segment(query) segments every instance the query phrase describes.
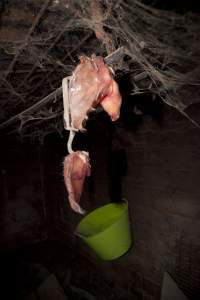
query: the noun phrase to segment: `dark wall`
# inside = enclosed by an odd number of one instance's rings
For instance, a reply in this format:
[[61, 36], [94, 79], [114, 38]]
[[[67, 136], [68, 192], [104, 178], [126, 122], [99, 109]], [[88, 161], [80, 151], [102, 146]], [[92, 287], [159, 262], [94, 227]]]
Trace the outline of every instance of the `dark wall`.
[[46, 216], [45, 199], [43, 181], [43, 166], [41, 162], [40, 148], [32, 145], [22, 144], [14, 139], [6, 139], [2, 137], [1, 139], [0, 156], [0, 197], [1, 201], [0, 220], [0, 242], [1, 248], [5, 248], [14, 247], [28, 243], [31, 243], [45, 239], [47, 237], [45, 228]]

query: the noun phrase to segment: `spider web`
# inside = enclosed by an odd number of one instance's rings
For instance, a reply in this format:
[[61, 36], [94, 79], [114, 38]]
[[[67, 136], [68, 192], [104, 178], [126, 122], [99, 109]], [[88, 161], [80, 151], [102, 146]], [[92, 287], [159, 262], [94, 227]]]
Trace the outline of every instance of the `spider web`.
[[96, 53], [105, 57], [114, 50], [123, 46], [126, 59], [121, 59], [113, 66], [116, 70], [120, 70], [120, 77], [129, 73], [133, 84], [131, 94], [150, 93], [157, 95], [167, 104], [175, 108], [198, 126], [199, 125], [186, 114], [185, 109], [192, 104], [199, 102], [200, 98], [200, 42], [199, 35], [200, 23], [199, 16], [190, 12], [179, 14], [173, 11], [161, 10], [145, 4], [140, 0], [110, 1], [85, 0], [87, 1], [57, 0], [51, 1], [45, 0], [42, 5], [38, 6], [37, 1], [33, 1], [32, 5], [38, 12], [25, 38], [21, 43], [17, 41], [7, 42], [0, 42], [0, 46], [9, 59], [7, 66], [1, 73], [0, 83], [1, 87], [0, 118], [1, 122], [0, 129], [11, 128], [27, 137], [38, 138], [42, 140], [45, 135], [55, 131], [62, 133], [63, 126], [62, 113], [62, 103], [60, 86], [63, 77], [70, 75], [78, 62], [78, 56], [83, 53], [88, 54]]

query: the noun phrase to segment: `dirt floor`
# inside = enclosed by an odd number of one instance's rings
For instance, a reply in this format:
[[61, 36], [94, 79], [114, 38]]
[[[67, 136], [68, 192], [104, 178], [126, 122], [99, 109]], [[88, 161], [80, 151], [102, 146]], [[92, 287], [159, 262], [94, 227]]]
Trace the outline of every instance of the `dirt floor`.
[[[66, 296], [66, 299], [87, 299], [91, 300], [100, 299], [110, 300], [115, 299], [142, 299], [142, 295], [140, 295], [130, 289], [125, 288], [123, 282], [124, 278], [122, 278], [121, 284], [112, 276], [112, 272], [109, 272], [109, 268], [113, 266], [111, 262], [99, 262], [99, 264], [94, 264], [92, 257], [86, 257], [84, 251], [80, 254], [70, 249], [66, 242], [56, 241], [45, 241], [28, 247], [11, 251], [1, 255], [1, 285], [3, 288], [2, 294], [4, 294], [3, 299], [23, 299], [25, 300], [38, 299], [38, 288], [51, 274], [55, 275]], [[47, 298], [42, 298], [42, 300]]]

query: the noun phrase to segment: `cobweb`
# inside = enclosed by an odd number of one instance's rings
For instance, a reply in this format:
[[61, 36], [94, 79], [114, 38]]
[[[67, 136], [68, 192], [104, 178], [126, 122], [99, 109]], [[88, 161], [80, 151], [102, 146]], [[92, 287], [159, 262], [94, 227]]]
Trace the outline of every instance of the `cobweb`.
[[[52, 1], [45, 1], [36, 18], [37, 19], [30, 29], [25, 41], [19, 45], [16, 41], [11, 44], [0, 45], [12, 58], [1, 78], [2, 100], [0, 106], [1, 112], [0, 117], [1, 121], [0, 129], [4, 129], [9, 126], [15, 131], [20, 131], [24, 136], [42, 139], [46, 135], [56, 130], [61, 133], [63, 128], [61, 91], [60, 86], [63, 77], [70, 75], [78, 62], [78, 56], [83, 53], [90, 54], [94, 53], [105, 56], [121, 46], [124, 48], [124, 57], [114, 64], [115, 70], [120, 70], [120, 77], [129, 74], [131, 79], [133, 88], [131, 94], [151, 93], [159, 96], [166, 104], [175, 108], [198, 126], [186, 113], [185, 109], [190, 105], [200, 101], [200, 41], [199, 37], [200, 23], [199, 15], [190, 12], [184, 13], [157, 9], [138, 0], [113, 1], [104, 0], [100, 1], [94, 0], [56, 0]], [[47, 29], [42, 30], [45, 19], [43, 15], [47, 16]], [[26, 70], [25, 74], [19, 72], [24, 66]]]

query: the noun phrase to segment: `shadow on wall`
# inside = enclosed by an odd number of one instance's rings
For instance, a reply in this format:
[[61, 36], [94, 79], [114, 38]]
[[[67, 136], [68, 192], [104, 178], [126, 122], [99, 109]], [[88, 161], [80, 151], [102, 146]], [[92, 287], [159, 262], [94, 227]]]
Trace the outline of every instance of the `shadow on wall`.
[[153, 95], [149, 93], [140, 95], [131, 95], [131, 91], [133, 90], [133, 85], [131, 79], [129, 75], [126, 76], [123, 76], [120, 80], [119, 85], [121, 88], [121, 92], [123, 100], [121, 109], [120, 118], [118, 121], [109, 126], [113, 128], [107, 131], [110, 131], [110, 136], [108, 148], [108, 160], [107, 164], [108, 166], [109, 188], [109, 195], [111, 202], [117, 202], [121, 201], [123, 196], [122, 189], [122, 184], [123, 178], [126, 174], [128, 165], [127, 161], [127, 157], [125, 147], [129, 145], [125, 145], [123, 135], [121, 128], [128, 130], [134, 131], [138, 130], [143, 121], [145, 115], [151, 116], [156, 123], [161, 125], [163, 122], [163, 109], [164, 103], [157, 97], [153, 97]]
[[117, 149], [119, 150], [114, 150], [109, 152], [108, 157], [108, 163], [109, 183], [109, 197], [112, 203], [113, 202], [120, 202], [122, 199], [122, 181], [127, 171], [127, 158], [125, 149]]
[[163, 114], [164, 104], [162, 100], [157, 96], [151, 93], [146, 90], [146, 92], [142, 94], [133, 94], [135, 88], [133, 79], [129, 73], [120, 77], [117, 81], [119, 85], [121, 96], [122, 94], [122, 104], [120, 114], [120, 122], [126, 129], [131, 130], [137, 130], [139, 126], [143, 123], [143, 117], [146, 115], [151, 116], [154, 121], [159, 124], [162, 124], [163, 120]]

